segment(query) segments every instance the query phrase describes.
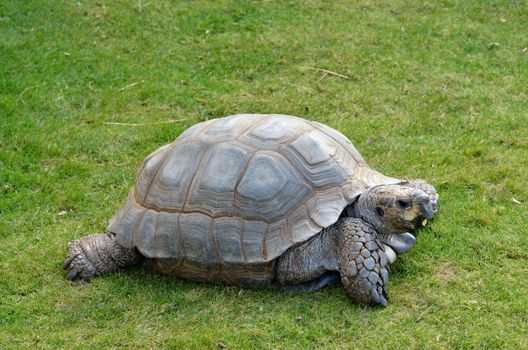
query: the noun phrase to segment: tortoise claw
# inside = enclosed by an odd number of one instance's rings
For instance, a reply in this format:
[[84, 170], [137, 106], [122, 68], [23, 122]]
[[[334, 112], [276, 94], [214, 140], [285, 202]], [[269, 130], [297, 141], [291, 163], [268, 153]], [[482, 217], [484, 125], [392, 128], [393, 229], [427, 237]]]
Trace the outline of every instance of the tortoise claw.
[[[69, 268], [70, 270], [66, 277], [68, 280], [73, 281], [77, 279], [81, 280], [84, 282], [90, 282], [91, 278], [95, 273], [95, 270], [91, 263], [87, 260], [82, 258], [81, 256], [77, 256], [69, 263], [67, 269]], [[66, 266], [66, 261], [65, 264]]]
[[69, 280], [74, 280], [76, 278], [80, 271], [80, 268], [76, 266], [68, 273], [67, 278]]
[[64, 262], [63, 267], [64, 269], [68, 269], [68, 268], [70, 264], [73, 260], [76, 257], [69, 255], [68, 256]]
[[91, 281], [91, 277], [93, 277], [89, 274], [83, 274], [81, 278], [82, 282], [89, 283]]
[[388, 303], [384, 295], [379, 293], [374, 288], [371, 293], [372, 300], [374, 303], [383, 307], [385, 307], [389, 304]]
[[64, 269], [69, 270], [69, 271], [66, 277], [68, 280], [73, 281], [79, 279], [85, 282], [89, 282], [91, 278], [96, 272], [95, 268], [85, 255], [82, 249], [80, 240], [76, 240], [68, 243], [68, 247], [69, 253], [63, 264]]

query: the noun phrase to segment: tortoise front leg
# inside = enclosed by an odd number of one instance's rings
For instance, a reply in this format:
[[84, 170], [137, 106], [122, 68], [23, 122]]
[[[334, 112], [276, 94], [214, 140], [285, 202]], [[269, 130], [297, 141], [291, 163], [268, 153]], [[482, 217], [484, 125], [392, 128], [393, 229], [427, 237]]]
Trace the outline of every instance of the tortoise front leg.
[[114, 272], [123, 267], [133, 265], [138, 262], [141, 256], [135, 249], [128, 249], [121, 246], [117, 243], [114, 234], [93, 234], [68, 243], [68, 247], [69, 253], [64, 263], [64, 268], [70, 271], [66, 277], [70, 280], [80, 279], [87, 282], [94, 276], [106, 274]]
[[367, 305], [387, 305], [386, 294], [386, 289], [388, 281], [389, 270], [388, 259], [373, 227], [360, 219], [354, 218], [344, 218], [336, 224], [339, 231], [338, 252], [339, 250], [339, 269], [342, 282], [351, 298], [356, 302]]

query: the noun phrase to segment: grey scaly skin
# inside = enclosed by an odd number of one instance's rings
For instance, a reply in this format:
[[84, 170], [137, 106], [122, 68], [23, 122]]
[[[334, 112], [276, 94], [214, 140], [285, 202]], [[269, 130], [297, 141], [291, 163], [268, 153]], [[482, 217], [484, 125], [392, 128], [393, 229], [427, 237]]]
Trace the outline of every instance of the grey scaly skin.
[[[321, 288], [325, 283], [315, 284], [304, 282], [315, 280], [328, 271], [338, 271], [343, 285], [351, 299], [358, 303], [366, 305], [387, 305], [386, 294], [386, 286], [388, 282], [389, 269], [387, 257], [373, 227], [358, 218], [342, 218], [336, 223], [323, 231], [313, 239], [293, 249], [278, 259], [276, 269], [276, 282], [281, 286], [290, 286], [282, 289], [289, 290], [315, 290]], [[332, 278], [328, 278], [326, 282], [331, 282]]]
[[70, 270], [67, 276], [68, 280], [73, 280], [77, 278], [87, 282], [94, 276], [107, 274], [115, 272], [124, 267], [136, 264], [142, 258], [136, 249], [130, 249], [124, 248], [117, 243], [114, 234], [92, 234], [73, 241], [68, 244], [69, 253], [64, 263], [64, 268]]
[[432, 203], [431, 198], [436, 192], [429, 194], [416, 186], [396, 185], [383, 185], [371, 188], [360, 196], [356, 202], [347, 209], [348, 217], [343, 218], [310, 240], [290, 250], [278, 259], [276, 269], [276, 282], [282, 286], [293, 285], [292, 290], [314, 290], [322, 287], [325, 283], [309, 283], [323, 275], [328, 271], [338, 271], [342, 282], [351, 298], [359, 304], [387, 306], [386, 292], [391, 254], [407, 252], [414, 244], [414, 236], [408, 233], [422, 227], [427, 219], [432, 219], [437, 202]]

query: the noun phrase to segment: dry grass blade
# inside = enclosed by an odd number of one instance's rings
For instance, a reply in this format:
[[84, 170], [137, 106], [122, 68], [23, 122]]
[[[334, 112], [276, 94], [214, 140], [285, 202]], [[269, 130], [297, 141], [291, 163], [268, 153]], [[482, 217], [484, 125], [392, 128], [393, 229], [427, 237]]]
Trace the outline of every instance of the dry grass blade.
[[306, 66], [297, 66], [300, 68], [314, 70], [316, 71], [325, 73], [325, 75], [327, 74], [339, 77], [345, 79], [351, 80], [352, 78], [349, 77], [339, 73], [321, 68]]
[[144, 82], [144, 80], [143, 80], [136, 82], [132, 83], [120, 88], [119, 91], [121, 92], [138, 84]]
[[431, 309], [433, 305], [429, 305], [418, 317], [415, 321], [416, 323], [420, 322], [423, 318]]
[[144, 126], [160, 124], [167, 124], [176, 123], [178, 122], [185, 121], [185, 119], [169, 119], [171, 120], [153, 122], [145, 123], [133, 123], [113, 122], [103, 122], [103, 124], [109, 125], [113, 125], [132, 126]]

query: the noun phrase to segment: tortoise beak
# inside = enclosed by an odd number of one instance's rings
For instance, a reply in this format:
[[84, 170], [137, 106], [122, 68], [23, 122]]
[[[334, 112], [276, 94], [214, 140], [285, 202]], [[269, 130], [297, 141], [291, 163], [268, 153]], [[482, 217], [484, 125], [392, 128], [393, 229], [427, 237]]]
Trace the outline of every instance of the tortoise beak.
[[[436, 211], [435, 211], [428, 195], [422, 195], [415, 198], [416, 201], [418, 205], [418, 207], [420, 211], [420, 224], [425, 220], [429, 220], [433, 219]], [[419, 225], [418, 227], [422, 226], [426, 226], [424, 225]]]

